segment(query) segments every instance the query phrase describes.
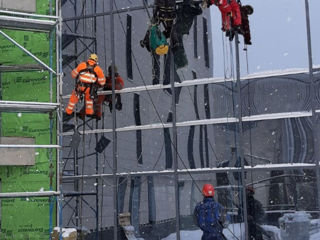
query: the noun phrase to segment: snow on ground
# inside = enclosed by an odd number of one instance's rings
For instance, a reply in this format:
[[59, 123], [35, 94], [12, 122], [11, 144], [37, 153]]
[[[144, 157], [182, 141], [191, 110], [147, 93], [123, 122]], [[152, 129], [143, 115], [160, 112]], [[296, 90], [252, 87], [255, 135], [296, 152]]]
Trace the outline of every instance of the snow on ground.
[[[240, 237], [240, 232], [244, 232], [244, 225], [242, 224], [230, 224], [228, 228], [223, 230], [224, 235], [226, 236], [228, 240], [231, 240], [244, 239], [244, 236]], [[202, 231], [200, 230], [194, 230], [192, 231], [180, 231], [181, 240], [200, 240], [202, 235]], [[176, 238], [176, 234], [174, 233], [170, 234], [170, 235], [163, 239], [161, 240], [175, 240]]]
[[[228, 228], [223, 230], [224, 235], [225, 235], [228, 240], [241, 240], [245, 239], [244, 234], [244, 225], [242, 224], [230, 224]], [[202, 231], [200, 230], [194, 230], [192, 231], [180, 231], [181, 240], [200, 240], [202, 236]], [[278, 239], [281, 239], [280, 235], [280, 231], [277, 227], [269, 225], [263, 225], [263, 228], [268, 231], [273, 232], [277, 235]], [[320, 228], [319, 231], [311, 235], [309, 240], [320, 240]], [[173, 233], [166, 237], [161, 240], [174, 240], [176, 239], [176, 235], [177, 234]], [[240, 236], [240, 233], [242, 233], [242, 236]]]
[[312, 234], [309, 240], [319, 240], [320, 238], [320, 232], [319, 232]]

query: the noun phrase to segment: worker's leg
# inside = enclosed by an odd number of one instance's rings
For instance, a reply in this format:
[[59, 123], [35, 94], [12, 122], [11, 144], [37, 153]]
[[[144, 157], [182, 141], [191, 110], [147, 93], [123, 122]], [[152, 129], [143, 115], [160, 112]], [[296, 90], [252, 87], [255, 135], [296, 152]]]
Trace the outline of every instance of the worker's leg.
[[70, 115], [72, 114], [75, 106], [79, 100], [79, 99], [75, 90], [73, 90], [69, 101], [68, 105], [66, 109], [66, 113]]
[[90, 94], [90, 88], [88, 87], [85, 91], [85, 101], [86, 111], [86, 115], [92, 115], [94, 113], [93, 106], [93, 99], [91, 99]]
[[233, 26], [240, 26], [241, 24], [241, 18], [240, 5], [234, 0], [232, 0], [230, 4], [232, 11]]
[[99, 94], [98, 99], [97, 98], [94, 102], [94, 111], [95, 115], [99, 118], [101, 118], [102, 114], [102, 105], [105, 100], [106, 96], [104, 95], [100, 95]]
[[230, 30], [230, 19], [229, 15], [225, 12], [221, 11], [222, 21], [222, 31], [225, 31]]

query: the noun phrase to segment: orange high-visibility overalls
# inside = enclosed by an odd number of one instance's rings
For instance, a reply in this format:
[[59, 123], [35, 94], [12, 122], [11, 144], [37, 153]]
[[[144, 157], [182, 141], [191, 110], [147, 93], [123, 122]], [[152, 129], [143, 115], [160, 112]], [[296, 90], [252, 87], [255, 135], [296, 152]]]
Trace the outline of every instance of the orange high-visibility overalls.
[[78, 80], [76, 87], [73, 91], [66, 109], [66, 113], [70, 115], [73, 111], [75, 106], [78, 102], [81, 95], [84, 94], [85, 96], [85, 100], [86, 114], [91, 116], [94, 112], [93, 107], [93, 100], [90, 95], [90, 91], [93, 84], [97, 82], [101, 86], [105, 86], [106, 80], [102, 69], [97, 65], [95, 61], [90, 59], [86, 62], [81, 62], [71, 73], [72, 78], [77, 78]]

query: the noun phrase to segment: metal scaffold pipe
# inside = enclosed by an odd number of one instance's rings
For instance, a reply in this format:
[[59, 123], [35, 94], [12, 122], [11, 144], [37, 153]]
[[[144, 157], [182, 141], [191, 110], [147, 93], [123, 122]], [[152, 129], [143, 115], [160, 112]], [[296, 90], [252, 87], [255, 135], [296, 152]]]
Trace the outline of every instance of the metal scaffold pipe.
[[236, 74], [237, 82], [236, 80], [237, 90], [237, 103], [238, 107], [237, 112], [236, 110], [238, 121], [239, 119], [238, 125], [237, 144], [237, 148], [238, 154], [240, 158], [241, 164], [241, 171], [242, 191], [243, 209], [245, 228], [245, 233], [246, 239], [249, 239], [248, 228], [247, 204], [246, 197], [246, 187], [245, 178], [244, 159], [243, 136], [242, 115], [242, 108], [241, 91], [240, 70], [239, 49], [239, 37], [237, 31], [235, 34], [235, 39], [236, 61]]
[[114, 215], [113, 213], [114, 221], [114, 230], [113, 235], [114, 233], [113, 239], [116, 240], [118, 239], [118, 209], [117, 205], [118, 193], [117, 181], [118, 183], [117, 174], [117, 141], [116, 122], [115, 99], [115, 45], [114, 32], [115, 28], [114, 23], [114, 13], [113, 15], [114, 0], [110, 0], [110, 9], [111, 13], [110, 18], [110, 30], [111, 58], [111, 64], [112, 72], [111, 76], [112, 86], [112, 107], [113, 111], [112, 112], [112, 128], [113, 150], [113, 164], [112, 168], [113, 174], [113, 207]]
[[316, 166], [317, 188], [317, 196], [318, 200], [317, 205], [319, 210], [320, 208], [320, 167], [319, 163], [320, 159], [319, 144], [319, 132], [317, 124], [318, 124], [318, 117], [316, 113], [319, 112], [316, 110], [317, 102], [316, 98], [318, 89], [316, 85], [316, 79], [314, 79], [313, 74], [313, 64], [312, 55], [311, 32], [310, 22], [309, 5], [309, 0], [305, 0], [306, 23], [307, 38], [308, 48], [308, 56], [309, 72], [310, 90], [312, 105], [311, 104], [312, 110], [312, 128], [314, 136], [314, 158]]

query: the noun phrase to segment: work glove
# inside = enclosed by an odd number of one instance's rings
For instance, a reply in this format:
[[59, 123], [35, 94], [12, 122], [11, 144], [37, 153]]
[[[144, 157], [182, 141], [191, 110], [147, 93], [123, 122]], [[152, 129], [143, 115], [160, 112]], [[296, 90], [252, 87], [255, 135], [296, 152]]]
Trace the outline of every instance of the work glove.
[[203, 0], [203, 2], [201, 4], [201, 8], [204, 9], [208, 8], [212, 5], [211, 0]]
[[115, 108], [120, 111], [121, 109], [122, 111], [122, 105], [121, 101], [118, 100], [116, 103]]
[[109, 108], [111, 114], [112, 112], [112, 102], [109, 102], [109, 106], [108, 104]]

